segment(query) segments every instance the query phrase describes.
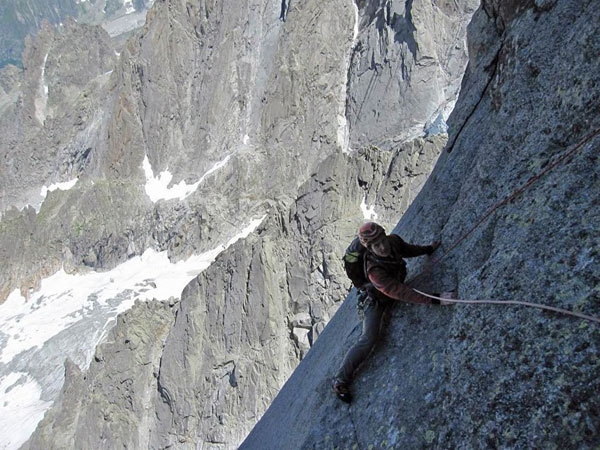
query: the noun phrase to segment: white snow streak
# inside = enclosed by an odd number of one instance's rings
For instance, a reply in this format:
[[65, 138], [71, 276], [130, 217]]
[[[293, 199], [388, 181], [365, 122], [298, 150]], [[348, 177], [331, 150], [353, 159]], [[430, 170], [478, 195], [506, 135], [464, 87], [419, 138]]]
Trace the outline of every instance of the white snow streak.
[[38, 95], [34, 101], [35, 111], [35, 116], [38, 121], [43, 126], [45, 121], [46, 115], [46, 111], [48, 96], [48, 87], [45, 80], [45, 68], [48, 56], [48, 53], [46, 53], [41, 70], [40, 80], [38, 90]]
[[173, 176], [168, 170], [162, 171], [156, 178], [146, 154], [143, 163], [143, 167], [146, 178], [145, 191], [153, 203], [155, 203], [160, 200], [166, 200], [177, 199], [182, 200], [194, 192], [205, 179], [211, 174], [226, 165], [232, 155], [227, 155], [224, 159], [218, 162], [210, 169], [195, 183], [189, 185], [182, 180], [176, 185], [169, 187]]
[[349, 145], [349, 129], [346, 114], [346, 108], [347, 90], [349, 67], [350, 69], [351, 56], [357, 42], [359, 30], [358, 26], [359, 22], [359, 11], [356, 2], [352, 1], [353, 9], [354, 7], [355, 16], [353, 38], [351, 46], [346, 58], [345, 77], [342, 88], [342, 101], [339, 106], [339, 110], [337, 116], [338, 129], [337, 130], [337, 141], [343, 152], [348, 154], [352, 152]]
[[364, 219], [368, 221], [375, 221], [378, 219], [378, 215], [375, 211], [375, 207], [374, 205], [368, 206], [366, 203], [366, 197], [362, 199], [361, 206], [361, 211], [362, 209]]
[[[65, 182], [61, 182], [53, 184], [49, 186], [43, 186], [41, 189], [40, 194], [42, 197], [42, 202], [46, 197], [48, 193], [56, 190], [60, 190], [64, 191], [69, 190], [74, 187], [78, 180], [78, 177], [73, 179]], [[39, 206], [37, 210], [39, 213]]]

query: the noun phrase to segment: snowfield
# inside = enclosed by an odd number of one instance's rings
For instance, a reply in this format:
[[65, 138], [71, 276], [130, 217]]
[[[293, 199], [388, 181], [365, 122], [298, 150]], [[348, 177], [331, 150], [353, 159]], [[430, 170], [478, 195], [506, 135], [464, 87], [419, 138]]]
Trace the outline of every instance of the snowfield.
[[254, 220], [227, 242], [210, 251], [176, 263], [170, 262], [166, 253], [149, 249], [143, 255], [133, 258], [108, 272], [91, 272], [84, 274], [67, 274], [63, 269], [42, 281], [40, 290], [24, 298], [17, 289], [11, 293], [6, 302], [0, 305], [0, 425], [0, 450], [17, 449], [27, 440], [60, 391], [64, 380], [64, 362], [67, 357], [84, 369], [88, 367], [96, 347], [103, 339], [114, 324], [118, 314], [132, 307], [135, 301], [178, 299], [185, 286], [212, 263], [221, 252], [238, 240], [246, 237], [256, 229], [264, 219], [264, 216]]

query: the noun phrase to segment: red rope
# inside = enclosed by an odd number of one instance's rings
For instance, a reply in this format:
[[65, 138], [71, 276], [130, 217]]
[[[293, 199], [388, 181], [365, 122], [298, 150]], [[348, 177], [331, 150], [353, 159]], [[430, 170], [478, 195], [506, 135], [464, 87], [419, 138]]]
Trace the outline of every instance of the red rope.
[[564, 162], [593, 138], [600, 134], [600, 129], [597, 129], [589, 134], [579, 142], [570, 150], [558, 158], [539, 173], [533, 176], [524, 184], [502, 200], [493, 206], [465, 233], [461, 236], [446, 250], [442, 256], [432, 261], [432, 266], [438, 263], [443, 259], [467, 238], [476, 229], [498, 209], [513, 200], [553, 169]]
[[[433, 266], [441, 261], [457, 247], [497, 210], [511, 201], [521, 194], [549, 172], [564, 162], [591, 140], [600, 134], [600, 129], [597, 129], [586, 136], [569, 150], [558, 158], [539, 173], [533, 176], [525, 183], [499, 202], [494, 205], [476, 221], [472, 227], [455, 241], [440, 257], [432, 260], [428, 268], [424, 270], [407, 283], [412, 283], [427, 272], [431, 271]], [[600, 323], [600, 318], [598, 318], [554, 307], [531, 302], [511, 301], [485, 300], [472, 300], [444, 299], [430, 295], [412, 288], [417, 292], [431, 298], [456, 303], [479, 304], [500, 304], [504, 305], [509, 304], [520, 305], [539, 308], [573, 316]]]

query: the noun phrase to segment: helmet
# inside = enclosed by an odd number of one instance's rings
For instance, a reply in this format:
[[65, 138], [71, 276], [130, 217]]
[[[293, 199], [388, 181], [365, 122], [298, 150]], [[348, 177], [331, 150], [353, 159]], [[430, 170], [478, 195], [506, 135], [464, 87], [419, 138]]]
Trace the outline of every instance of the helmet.
[[373, 242], [377, 240], [382, 236], [385, 236], [385, 229], [378, 224], [374, 222], [367, 222], [360, 227], [358, 231], [358, 236], [361, 243], [366, 246]]

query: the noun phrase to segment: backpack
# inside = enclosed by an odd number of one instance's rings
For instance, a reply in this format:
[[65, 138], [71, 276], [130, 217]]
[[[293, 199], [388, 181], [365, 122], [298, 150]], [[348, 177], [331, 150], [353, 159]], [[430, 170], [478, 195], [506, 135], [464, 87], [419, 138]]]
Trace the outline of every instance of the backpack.
[[362, 245], [357, 236], [347, 248], [343, 257], [344, 267], [347, 275], [357, 289], [369, 282], [369, 281], [365, 273], [365, 256], [367, 249]]

